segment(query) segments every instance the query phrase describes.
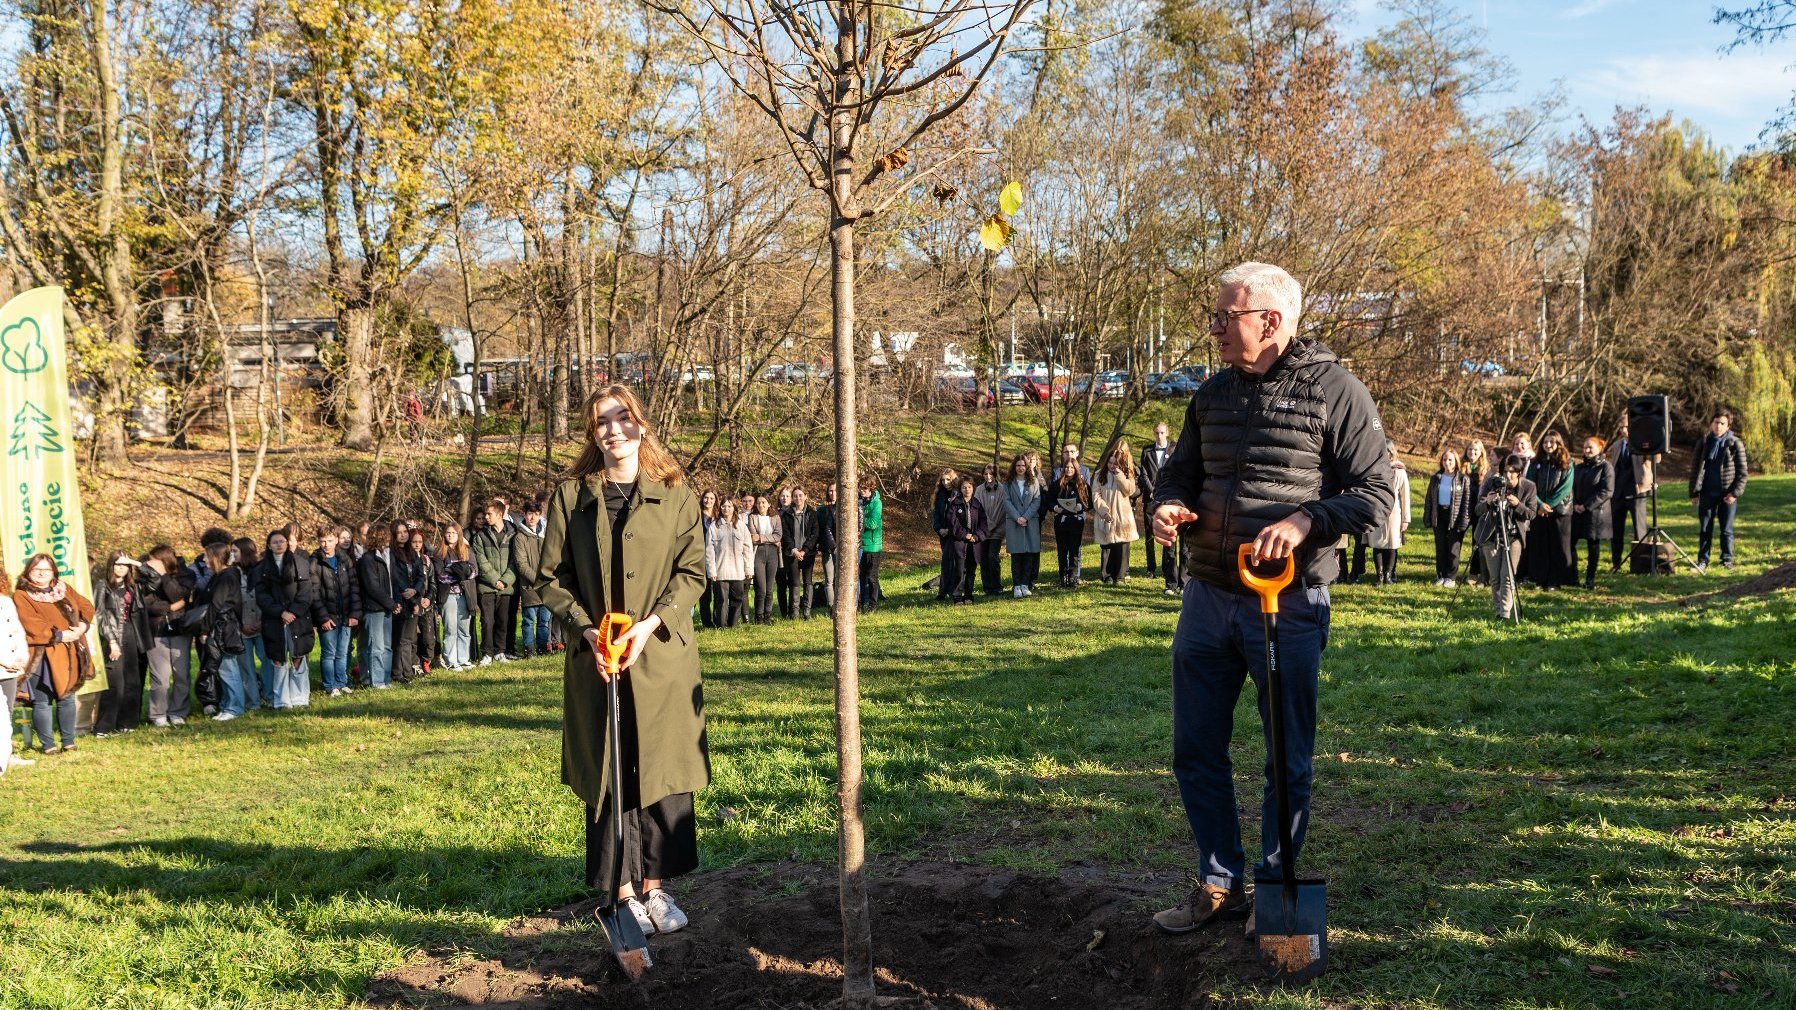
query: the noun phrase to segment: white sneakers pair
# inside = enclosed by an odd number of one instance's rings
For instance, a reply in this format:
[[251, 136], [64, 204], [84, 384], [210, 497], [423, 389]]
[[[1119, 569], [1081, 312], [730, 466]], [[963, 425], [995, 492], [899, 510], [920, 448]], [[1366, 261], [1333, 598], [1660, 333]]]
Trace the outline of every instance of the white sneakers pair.
[[689, 919], [664, 889], [657, 888], [648, 892], [646, 902], [635, 895], [626, 898], [625, 902], [645, 935], [668, 933], [680, 930], [689, 924]]
[[1437, 578], [1433, 584], [1439, 587], [1452, 588], [1456, 587], [1456, 580], [1449, 578]]
[[1030, 586], [1026, 584], [1019, 584], [1013, 587], [1013, 598], [1026, 598], [1032, 596], [1032, 590]]

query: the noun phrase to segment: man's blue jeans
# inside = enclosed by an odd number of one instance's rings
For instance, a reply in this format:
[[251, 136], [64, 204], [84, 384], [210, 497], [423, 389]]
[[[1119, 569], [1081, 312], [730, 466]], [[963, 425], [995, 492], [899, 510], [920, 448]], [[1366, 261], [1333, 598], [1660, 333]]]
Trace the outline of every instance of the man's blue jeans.
[[327, 691], [348, 687], [347, 668], [347, 658], [352, 629], [345, 624], [339, 624], [332, 629], [319, 631], [317, 636], [320, 644], [320, 672], [322, 687]]
[[1728, 504], [1722, 495], [1712, 495], [1704, 493], [1699, 499], [1699, 512], [1700, 534], [1698, 554], [1698, 563], [1706, 566], [1709, 562], [1714, 529], [1719, 519], [1721, 560], [1724, 565], [1734, 562], [1734, 521], [1738, 503]]
[[[1268, 713], [1263, 625], [1257, 596], [1235, 594], [1193, 578], [1186, 585], [1172, 649], [1173, 769], [1196, 845], [1202, 879], [1211, 885], [1230, 888], [1244, 884], [1245, 861], [1229, 752], [1237, 700], [1247, 677], [1251, 676], [1258, 695], [1263, 740]], [[1330, 604], [1327, 587], [1294, 588], [1281, 595], [1278, 619], [1279, 657], [1284, 707], [1284, 729], [1295, 848], [1300, 854], [1308, 823], [1320, 658], [1329, 636]], [[1262, 854], [1255, 876], [1277, 879], [1282, 865], [1272, 785], [1271, 756], [1263, 763]]]
[[546, 605], [520, 606], [521, 622], [520, 649], [540, 654], [546, 650], [549, 636], [549, 611]]

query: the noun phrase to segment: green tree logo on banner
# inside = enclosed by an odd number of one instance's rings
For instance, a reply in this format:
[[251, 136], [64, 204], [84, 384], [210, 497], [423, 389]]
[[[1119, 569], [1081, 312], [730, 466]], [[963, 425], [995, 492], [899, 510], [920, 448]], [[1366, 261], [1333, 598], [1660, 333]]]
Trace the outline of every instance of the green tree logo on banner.
[[42, 370], [47, 367], [49, 360], [48, 352], [44, 344], [42, 332], [36, 319], [28, 317], [0, 331], [0, 364], [8, 371], [22, 375], [28, 375]]
[[64, 450], [60, 435], [52, 423], [51, 418], [34, 404], [26, 403], [13, 417], [12, 441], [8, 451], [9, 456], [23, 455], [28, 461], [49, 453], [61, 454]]

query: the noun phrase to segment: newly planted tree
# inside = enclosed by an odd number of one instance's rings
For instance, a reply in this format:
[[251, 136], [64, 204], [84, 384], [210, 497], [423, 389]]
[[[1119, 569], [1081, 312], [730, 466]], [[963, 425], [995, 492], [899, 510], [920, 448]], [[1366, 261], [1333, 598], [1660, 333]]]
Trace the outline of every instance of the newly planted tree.
[[825, 199], [830, 249], [837, 488], [840, 501], [835, 579], [835, 652], [841, 912], [844, 932], [844, 1003], [852, 1008], [871, 1005], [874, 989], [861, 805], [861, 745], [856, 624], [859, 500], [856, 416], [855, 269], [857, 225], [882, 212], [944, 167], [987, 150], [978, 144], [938, 144], [933, 131], [960, 111], [1012, 46], [1034, 0], [904, 0], [883, 4], [827, 0], [703, 0], [688, 4], [648, 1], [709, 47], [711, 68], [766, 115], [805, 181]]

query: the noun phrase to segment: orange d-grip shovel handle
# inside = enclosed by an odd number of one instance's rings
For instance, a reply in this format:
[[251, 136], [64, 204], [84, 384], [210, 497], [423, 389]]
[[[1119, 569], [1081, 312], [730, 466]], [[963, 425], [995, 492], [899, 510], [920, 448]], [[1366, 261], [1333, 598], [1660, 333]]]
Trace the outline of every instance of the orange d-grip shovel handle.
[[1269, 579], [1260, 576], [1253, 571], [1251, 562], [1253, 547], [1251, 543], [1242, 543], [1237, 554], [1241, 581], [1259, 596], [1263, 613], [1274, 614], [1279, 612], [1278, 596], [1293, 580], [1295, 572], [1294, 555], [1287, 555], [1283, 560], [1283, 568], [1277, 575]]
[[620, 673], [619, 665], [626, 649], [618, 640], [635, 622], [627, 613], [611, 612], [603, 616], [598, 627], [598, 640], [599, 658], [604, 664], [606, 672], [614, 677]]

